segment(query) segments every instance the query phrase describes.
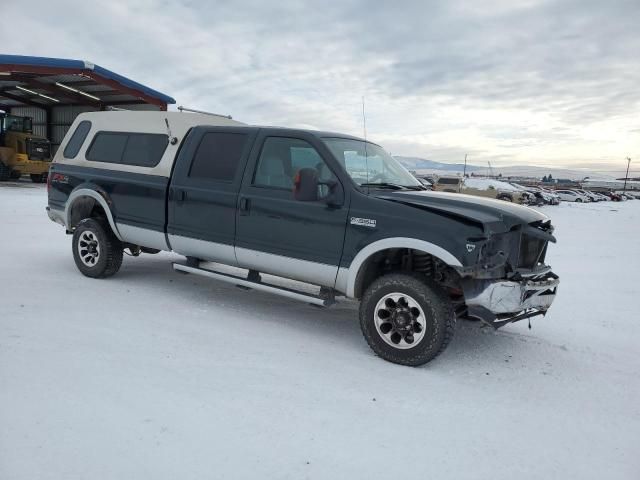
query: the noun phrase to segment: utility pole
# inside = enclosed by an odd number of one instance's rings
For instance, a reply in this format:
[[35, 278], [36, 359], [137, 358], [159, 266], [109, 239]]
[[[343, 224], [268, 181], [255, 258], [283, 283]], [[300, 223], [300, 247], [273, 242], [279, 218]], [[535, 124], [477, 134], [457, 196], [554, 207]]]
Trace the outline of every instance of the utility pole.
[[464, 164], [463, 177], [464, 178], [466, 178], [466, 174], [467, 160], [467, 154], [465, 154]]
[[629, 174], [629, 170], [631, 159], [630, 157], [626, 157], [628, 164], [627, 168], [624, 182], [623, 193], [626, 193], [626, 187], [627, 181]]

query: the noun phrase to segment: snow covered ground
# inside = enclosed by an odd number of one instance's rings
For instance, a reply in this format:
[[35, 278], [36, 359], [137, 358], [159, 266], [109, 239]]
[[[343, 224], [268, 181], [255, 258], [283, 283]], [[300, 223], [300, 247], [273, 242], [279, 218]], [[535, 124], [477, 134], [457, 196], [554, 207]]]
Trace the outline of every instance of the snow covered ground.
[[69, 237], [45, 215], [46, 190], [23, 182], [0, 187], [0, 479], [139, 479], [266, 478], [575, 479], [640, 479], [640, 281], [640, 201], [546, 207], [556, 226], [559, 243], [550, 248], [549, 260], [562, 280], [559, 295], [548, 317], [510, 326], [496, 332], [472, 322], [462, 322], [449, 349], [433, 363], [413, 370], [376, 359], [361, 336], [353, 302], [322, 310], [265, 293], [249, 292], [204, 278], [173, 273], [170, 254], [126, 258], [120, 274], [108, 280], [85, 279], [73, 265]]

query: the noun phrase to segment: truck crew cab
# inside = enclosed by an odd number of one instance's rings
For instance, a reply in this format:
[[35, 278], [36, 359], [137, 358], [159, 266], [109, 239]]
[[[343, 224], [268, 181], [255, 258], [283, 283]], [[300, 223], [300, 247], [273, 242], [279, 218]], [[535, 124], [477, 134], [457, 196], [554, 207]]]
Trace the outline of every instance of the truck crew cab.
[[[87, 277], [102, 278], [118, 272], [125, 248], [133, 254], [173, 251], [186, 257], [186, 263], [173, 265], [176, 270], [201, 275], [327, 307], [339, 296], [360, 300], [359, 318], [363, 334], [374, 352], [390, 362], [413, 366], [426, 363], [443, 351], [453, 336], [457, 317], [474, 317], [496, 327], [545, 313], [554, 299], [559, 280], [544, 263], [548, 242], [556, 242], [549, 219], [533, 209], [495, 200], [428, 191], [392, 157], [374, 143], [342, 134], [294, 129], [250, 126], [219, 116], [189, 113], [116, 111], [79, 114], [56, 154], [48, 179], [48, 216], [73, 234], [72, 251], [77, 268]], [[283, 288], [267, 281], [265, 274], [306, 283], [315, 288]], [[228, 274], [216, 263], [243, 269], [244, 275]]]

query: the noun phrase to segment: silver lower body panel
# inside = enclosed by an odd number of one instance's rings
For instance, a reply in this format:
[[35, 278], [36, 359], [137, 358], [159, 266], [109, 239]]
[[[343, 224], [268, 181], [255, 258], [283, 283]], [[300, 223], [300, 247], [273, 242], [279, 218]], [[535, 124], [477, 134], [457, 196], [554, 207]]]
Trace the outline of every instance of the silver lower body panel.
[[65, 212], [62, 210], [54, 209], [48, 206], [47, 205], [46, 210], [49, 218], [56, 223], [66, 228], [65, 217]]
[[239, 267], [266, 273], [316, 285], [332, 288], [335, 286], [338, 269], [338, 265], [330, 265], [273, 254], [237, 247], [235, 252]]
[[120, 234], [122, 241], [141, 246], [165, 251], [169, 249], [164, 232], [157, 231], [133, 226], [121, 223], [116, 223], [116, 226]]

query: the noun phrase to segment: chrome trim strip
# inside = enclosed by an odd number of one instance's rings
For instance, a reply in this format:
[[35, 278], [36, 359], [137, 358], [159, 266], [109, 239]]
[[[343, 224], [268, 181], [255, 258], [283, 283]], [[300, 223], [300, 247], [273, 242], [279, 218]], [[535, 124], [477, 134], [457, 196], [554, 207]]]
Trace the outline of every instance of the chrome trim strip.
[[[432, 243], [426, 241], [413, 238], [403, 237], [392, 237], [376, 241], [368, 245], [358, 252], [348, 269], [348, 277], [346, 283], [346, 293], [347, 297], [354, 298], [355, 294], [355, 284], [358, 273], [361, 267], [369, 257], [379, 251], [391, 248], [406, 248], [418, 250], [431, 254], [447, 264], [456, 267], [462, 267], [461, 262], [453, 255], [441, 247]], [[341, 284], [344, 284], [344, 278], [340, 278]]]
[[332, 288], [335, 286], [338, 269], [338, 265], [330, 265], [283, 256], [237, 247], [235, 250], [239, 267], [253, 270], [321, 286]]
[[68, 231], [69, 230], [72, 205], [76, 199], [83, 196], [87, 196], [93, 198], [101, 205], [107, 216], [108, 221], [111, 228], [114, 233], [119, 240], [123, 240], [116, 226], [110, 209], [105, 199], [97, 191], [85, 188], [81, 188], [73, 191], [69, 196], [66, 203], [64, 218], [65, 218], [65, 225]]
[[221, 263], [233, 266], [238, 266], [238, 264], [233, 245], [224, 244], [206, 241], [173, 234], [168, 234], [170, 249], [181, 255], [194, 257], [203, 260]]
[[128, 242], [140, 246], [162, 250], [169, 251], [170, 249], [166, 241], [165, 233], [161, 232], [120, 223], [115, 223], [118, 229], [124, 242]]
[[541, 276], [551, 272], [552, 267], [547, 265], [543, 265], [533, 269], [516, 269], [516, 273], [525, 278]]
[[228, 283], [271, 293], [312, 304], [323, 306], [327, 306], [327, 300], [312, 295], [308, 295], [303, 293], [266, 284], [249, 281], [241, 278], [204, 269], [191, 267], [184, 265], [174, 263], [172, 267], [176, 270], [208, 277]]

